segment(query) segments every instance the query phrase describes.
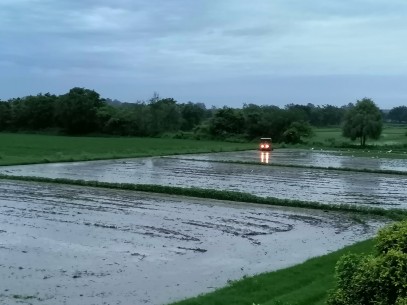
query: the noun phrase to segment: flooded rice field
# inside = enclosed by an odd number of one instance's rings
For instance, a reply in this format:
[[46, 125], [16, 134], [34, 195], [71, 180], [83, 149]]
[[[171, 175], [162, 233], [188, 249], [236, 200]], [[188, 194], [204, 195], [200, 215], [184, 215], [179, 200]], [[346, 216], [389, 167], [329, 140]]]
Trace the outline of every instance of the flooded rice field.
[[[307, 201], [315, 201], [328, 204], [352, 204], [388, 208], [407, 208], [407, 176], [370, 173], [286, 167], [225, 163], [191, 160], [181, 155], [176, 158], [146, 158], [119, 160], [98, 161], [20, 166], [13, 166], [0, 168], [0, 173], [13, 175], [92, 180], [107, 182], [146, 184], [152, 184], [183, 187], [194, 187], [223, 190], [239, 191], [265, 197], [269, 196], [284, 199], [293, 199]], [[258, 154], [254, 151], [245, 153]], [[232, 153], [224, 153], [229, 157]], [[213, 154], [220, 158], [221, 154]], [[197, 154], [190, 157], [196, 158]]]
[[270, 152], [249, 151], [235, 152], [230, 152], [203, 154], [184, 155], [180, 158], [184, 158], [202, 160], [254, 162], [274, 164], [282, 164], [308, 166], [344, 168], [366, 169], [377, 170], [391, 170], [407, 172], [407, 159], [379, 158], [373, 155], [369, 157], [354, 156], [348, 151], [345, 155], [341, 152], [305, 149], [277, 149]]
[[[0, 180], [0, 304], [19, 304], [66, 305], [89, 304], [161, 304], [213, 290], [243, 276], [281, 268], [301, 262], [310, 257], [326, 253], [371, 236], [382, 223], [372, 220], [354, 222], [351, 217], [339, 213], [276, 208], [211, 200], [102, 189]], [[156, 182], [170, 182], [167, 159], [145, 159], [136, 161], [74, 164], [57, 164], [36, 168], [44, 171], [44, 175], [67, 173], [73, 178], [124, 180], [141, 175], [143, 171]], [[194, 163], [186, 163], [181, 167], [171, 168], [175, 182], [180, 176], [175, 172], [191, 170], [191, 175], [197, 175]], [[219, 171], [210, 168], [218, 164], [207, 164], [209, 177]], [[248, 183], [252, 183], [254, 177], [247, 175]], [[236, 169], [221, 169], [233, 173]], [[232, 176], [223, 176], [226, 181]], [[261, 170], [254, 167], [253, 171]]]

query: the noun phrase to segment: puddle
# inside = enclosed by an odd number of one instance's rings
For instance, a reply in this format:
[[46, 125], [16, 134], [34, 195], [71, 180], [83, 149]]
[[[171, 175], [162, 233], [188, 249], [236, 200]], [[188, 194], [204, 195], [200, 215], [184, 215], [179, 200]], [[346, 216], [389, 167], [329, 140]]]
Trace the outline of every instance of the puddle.
[[[211, 200], [132, 192], [2, 180], [0, 186], [0, 281], [2, 285], [0, 293], [0, 303], [9, 305], [22, 303], [47, 305], [72, 304], [163, 304], [213, 290], [243, 276], [278, 269], [302, 262], [308, 258], [327, 253], [357, 241], [371, 237], [382, 223], [366, 219], [366, 223], [354, 222], [351, 217], [339, 213], [276, 208]], [[84, 175], [83, 171], [73, 165], [72, 175]], [[105, 171], [90, 165], [91, 169], [103, 177]], [[160, 159], [138, 160], [149, 163], [166, 161]], [[134, 169], [133, 176], [140, 176], [132, 164], [126, 171]], [[159, 175], [163, 172], [150, 171], [149, 175]], [[63, 165], [51, 165], [55, 169]]]
[[[171, 158], [147, 158], [82, 162], [0, 167], [0, 173], [13, 175], [92, 180], [110, 182], [164, 185], [182, 187], [192, 187], [238, 191], [265, 197], [269, 196], [284, 199], [293, 199], [307, 201], [314, 201], [331, 204], [353, 204], [387, 208], [407, 208], [407, 176], [326, 170], [239, 164], [208, 162], [190, 160], [181, 158], [177, 159]], [[243, 153], [234, 153], [239, 156]]]

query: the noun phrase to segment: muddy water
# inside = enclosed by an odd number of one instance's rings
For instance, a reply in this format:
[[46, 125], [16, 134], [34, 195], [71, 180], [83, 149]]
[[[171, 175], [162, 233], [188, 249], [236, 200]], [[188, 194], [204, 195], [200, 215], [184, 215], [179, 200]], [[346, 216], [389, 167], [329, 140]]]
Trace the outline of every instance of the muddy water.
[[0, 167], [0, 173], [15, 175], [38, 176], [54, 178], [62, 178], [92, 180], [111, 182], [150, 184], [168, 185], [182, 187], [195, 187], [246, 192], [260, 196], [270, 196], [285, 199], [293, 199], [334, 204], [355, 204], [371, 206], [407, 208], [407, 176], [388, 175], [338, 171], [266, 166], [195, 161], [186, 159], [160, 158], [143, 158], [135, 159], [83, 162], [22, 166]]
[[407, 171], [407, 159], [401, 159], [379, 158], [373, 155], [370, 157], [355, 157], [350, 154], [341, 155], [340, 152], [325, 151], [321, 150], [277, 149], [271, 152], [248, 151], [238, 152], [231, 152], [204, 154], [184, 155], [178, 157], [181, 158], [208, 160], [217, 160], [253, 162], [297, 165], [343, 168], [369, 169], [376, 170], [386, 170]]
[[289, 209], [284, 210], [253, 205], [246, 205], [171, 196], [164, 196], [133, 192], [20, 182], [0, 180], [0, 304], [39, 304], [46, 305], [73, 304], [161, 304], [213, 290], [243, 276], [280, 268], [299, 263], [310, 257], [323, 254], [359, 240], [369, 238], [381, 224], [369, 219], [365, 224], [355, 223], [345, 215], [312, 211]]

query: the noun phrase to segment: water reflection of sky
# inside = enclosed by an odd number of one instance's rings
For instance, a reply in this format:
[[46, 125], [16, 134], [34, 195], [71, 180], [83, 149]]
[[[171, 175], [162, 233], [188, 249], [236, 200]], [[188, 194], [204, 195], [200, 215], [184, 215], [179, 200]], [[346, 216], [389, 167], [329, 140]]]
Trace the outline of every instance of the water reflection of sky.
[[[367, 169], [372, 169], [407, 171], [407, 159], [376, 158], [375, 156], [367, 157], [357, 157], [350, 154], [343, 154], [336, 152], [316, 150], [310, 150], [274, 149], [269, 156], [269, 163], [299, 165], [311, 166], [328, 167]], [[185, 158], [207, 160], [222, 160], [235, 161], [256, 162], [267, 163], [264, 155], [258, 151], [243, 151], [241, 152], [232, 152], [190, 155], [178, 156], [181, 158]]]
[[[407, 187], [407, 176], [403, 176], [354, 172], [286, 167], [281, 167], [197, 161], [179, 158], [140, 158], [136, 159], [116, 160], [21, 166], [0, 167], [0, 173], [28, 176], [91, 180], [120, 183], [152, 184], [182, 187], [192, 187], [243, 192], [265, 197], [272, 197], [335, 204], [347, 204], [378, 205], [382, 207], [396, 207], [407, 208]], [[269, 155], [269, 162], [275, 162], [275, 151]], [[252, 153], [253, 157], [261, 158], [258, 152]]]

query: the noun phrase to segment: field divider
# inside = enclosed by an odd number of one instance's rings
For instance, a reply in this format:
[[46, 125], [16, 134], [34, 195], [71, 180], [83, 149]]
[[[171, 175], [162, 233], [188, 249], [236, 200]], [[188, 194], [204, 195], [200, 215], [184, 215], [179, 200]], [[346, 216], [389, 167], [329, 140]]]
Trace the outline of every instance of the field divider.
[[187, 158], [168, 156], [163, 156], [160, 158], [181, 160], [198, 162], [202, 162], [223, 163], [228, 164], [251, 165], [265, 166], [278, 167], [282, 167], [297, 168], [306, 169], [329, 170], [351, 172], [372, 173], [394, 175], [407, 176], [407, 171], [386, 170], [376, 169], [359, 168], [337, 167], [329, 167], [295, 164], [273, 163], [265, 163], [250, 161], [226, 160], [205, 160], [201, 159]]
[[90, 180], [77, 180], [62, 178], [53, 178], [30, 176], [19, 176], [0, 174], [0, 179], [33, 182], [60, 184], [121, 190], [135, 191], [183, 196], [208, 199], [223, 200], [236, 202], [253, 203], [273, 206], [288, 207], [332, 211], [337, 211], [368, 215], [385, 217], [394, 220], [402, 220], [407, 218], [407, 210], [392, 208], [394, 209], [387, 209], [372, 207], [359, 206], [348, 204], [325, 204], [318, 202], [276, 198], [277, 197], [262, 197], [243, 192], [220, 190], [191, 187], [186, 188], [182, 187], [168, 186], [148, 184], [115, 183]]

